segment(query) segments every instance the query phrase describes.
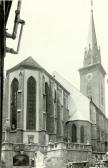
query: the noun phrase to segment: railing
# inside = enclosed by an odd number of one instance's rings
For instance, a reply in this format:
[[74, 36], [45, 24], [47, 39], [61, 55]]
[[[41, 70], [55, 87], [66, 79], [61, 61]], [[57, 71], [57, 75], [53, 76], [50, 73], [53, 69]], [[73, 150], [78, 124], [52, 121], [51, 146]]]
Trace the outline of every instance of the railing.
[[91, 145], [83, 144], [71, 143], [59, 142], [57, 143], [50, 143], [48, 146], [48, 150], [55, 150], [60, 149], [73, 150], [78, 150], [87, 151], [91, 151], [92, 149], [91, 150]]

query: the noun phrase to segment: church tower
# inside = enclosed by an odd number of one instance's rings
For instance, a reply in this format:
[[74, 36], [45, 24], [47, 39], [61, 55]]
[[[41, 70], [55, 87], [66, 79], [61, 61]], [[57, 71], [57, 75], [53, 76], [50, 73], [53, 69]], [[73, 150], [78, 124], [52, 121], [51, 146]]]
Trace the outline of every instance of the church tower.
[[91, 99], [104, 114], [105, 112], [105, 83], [104, 81], [106, 72], [105, 71], [101, 63], [101, 58], [100, 47], [98, 47], [97, 42], [96, 34], [95, 29], [94, 18], [93, 13], [93, 9], [91, 9], [91, 13], [90, 26], [89, 30], [88, 39], [87, 45], [85, 49], [84, 56], [83, 67], [79, 69], [80, 77], [80, 90], [83, 94]]

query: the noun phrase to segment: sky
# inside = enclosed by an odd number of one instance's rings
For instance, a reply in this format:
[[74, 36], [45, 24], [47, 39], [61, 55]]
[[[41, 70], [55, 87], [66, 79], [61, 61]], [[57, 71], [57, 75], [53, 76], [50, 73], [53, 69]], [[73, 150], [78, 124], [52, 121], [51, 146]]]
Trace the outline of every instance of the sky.
[[[10, 68], [14, 66], [23, 60], [30, 56], [38, 62], [42, 66], [43, 66], [51, 75], [53, 71], [56, 71], [78, 88], [79, 88], [80, 84], [78, 69], [82, 67], [83, 63], [84, 54], [84, 50], [86, 46], [89, 28], [91, 4], [90, 0], [22, 0], [21, 15], [21, 19], [24, 19], [26, 23], [24, 29], [21, 42], [20, 51], [18, 55], [6, 54], [5, 61], [5, 71]], [[107, 74], [108, 72], [108, 13], [108, 0], [94, 0], [93, 4], [94, 16], [95, 25], [98, 45], [100, 46], [101, 50], [102, 65], [103, 65]], [[16, 9], [17, 0], [14, 0], [9, 17], [7, 26], [8, 32], [12, 32], [14, 21], [14, 13]], [[17, 39], [13, 40], [9, 39], [7, 42], [7, 47], [10, 47], [16, 49], [17, 43]], [[106, 103], [107, 117], [108, 115], [108, 107], [107, 103], [108, 97], [107, 93], [108, 91], [107, 80], [108, 76], [107, 75], [105, 80], [106, 96]]]

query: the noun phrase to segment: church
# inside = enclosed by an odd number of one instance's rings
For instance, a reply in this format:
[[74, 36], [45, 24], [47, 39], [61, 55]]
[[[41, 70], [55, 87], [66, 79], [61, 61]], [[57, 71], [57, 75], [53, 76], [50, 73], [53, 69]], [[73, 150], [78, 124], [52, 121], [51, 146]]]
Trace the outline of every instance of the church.
[[72, 168], [70, 167], [78, 168], [82, 166], [88, 167], [88, 165], [92, 166], [97, 158], [101, 159], [108, 150], [108, 120], [106, 116], [105, 105], [105, 77], [106, 73], [101, 63], [101, 53], [97, 43], [93, 12], [91, 9], [90, 28], [88, 42], [84, 52], [84, 56], [83, 67], [79, 68], [80, 82], [80, 91], [56, 72], [51, 75], [31, 57], [29, 57], [17, 65], [7, 71], [5, 82], [4, 93], [3, 127], [2, 159], [6, 166], [6, 168], [26, 167], [28, 168], [32, 167], [37, 168], [63, 167]]

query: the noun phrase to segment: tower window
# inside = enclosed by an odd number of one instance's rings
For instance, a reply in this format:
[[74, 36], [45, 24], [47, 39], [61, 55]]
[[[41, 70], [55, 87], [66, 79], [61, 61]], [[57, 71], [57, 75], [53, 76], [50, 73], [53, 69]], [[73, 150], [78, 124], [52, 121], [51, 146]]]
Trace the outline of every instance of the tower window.
[[31, 130], [36, 129], [36, 82], [34, 78], [32, 77], [30, 77], [27, 82], [27, 129]]
[[11, 127], [12, 129], [16, 129], [17, 127], [17, 98], [18, 86], [19, 84], [17, 79], [15, 78], [14, 78], [11, 85], [11, 106], [9, 107], [11, 107], [10, 111], [11, 117], [10, 116], [11, 120]]

